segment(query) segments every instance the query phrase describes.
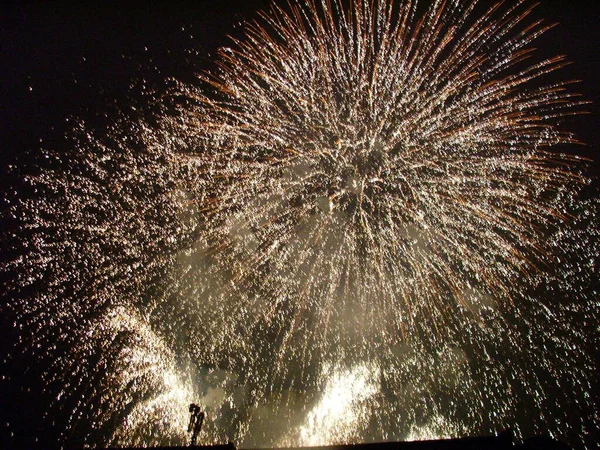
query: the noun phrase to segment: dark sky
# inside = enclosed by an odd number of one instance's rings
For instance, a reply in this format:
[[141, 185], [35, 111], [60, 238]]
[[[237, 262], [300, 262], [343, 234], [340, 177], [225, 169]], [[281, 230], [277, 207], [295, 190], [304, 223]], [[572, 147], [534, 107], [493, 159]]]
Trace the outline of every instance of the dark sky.
[[[187, 79], [200, 69], [210, 67], [210, 53], [228, 42], [226, 35], [241, 32], [240, 22], [268, 4], [268, 0], [200, 0], [196, 2], [100, 2], [93, 6], [84, 6], [74, 2], [14, 2], [1, 8], [0, 63], [3, 67], [0, 89], [0, 143], [4, 160], [10, 155], [38, 145], [39, 140], [62, 134], [67, 117], [90, 118], [103, 112], [110, 103], [137, 100], [141, 85], [151, 88], [169, 77]], [[600, 6], [592, 1], [543, 0], [533, 16], [561, 24], [540, 39], [537, 45], [543, 55], [567, 54], [573, 64], [563, 70], [561, 79], [582, 79], [576, 90], [595, 103], [588, 108], [594, 115], [570, 119], [567, 127], [595, 149], [600, 147], [598, 108], [600, 69], [598, 47]], [[595, 151], [581, 149], [591, 156]]]

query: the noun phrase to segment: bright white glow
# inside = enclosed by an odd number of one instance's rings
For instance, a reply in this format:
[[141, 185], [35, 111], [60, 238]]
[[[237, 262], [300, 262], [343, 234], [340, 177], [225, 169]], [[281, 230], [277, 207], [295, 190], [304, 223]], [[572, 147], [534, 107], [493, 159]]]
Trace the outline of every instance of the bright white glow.
[[342, 441], [346, 442], [352, 439], [352, 435], [359, 430], [361, 421], [364, 417], [364, 408], [360, 408], [360, 404], [379, 391], [379, 386], [375, 379], [376, 367], [361, 364], [349, 369], [335, 370], [327, 382], [324, 394], [319, 402], [308, 414], [304, 423], [300, 428], [300, 445], [307, 446], [324, 445]]

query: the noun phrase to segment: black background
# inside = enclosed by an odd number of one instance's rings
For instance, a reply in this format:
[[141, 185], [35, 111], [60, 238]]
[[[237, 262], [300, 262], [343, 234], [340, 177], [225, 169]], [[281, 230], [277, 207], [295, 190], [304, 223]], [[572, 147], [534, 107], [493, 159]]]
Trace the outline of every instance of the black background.
[[[151, 87], [170, 77], [186, 80], [198, 71], [210, 68], [211, 56], [219, 46], [228, 45], [228, 34], [239, 36], [242, 30], [240, 23], [268, 5], [268, 0], [201, 1], [195, 2], [111, 2], [102, 2], [86, 6], [72, 2], [17, 2], [4, 6], [1, 13], [0, 58], [2, 81], [0, 88], [0, 144], [4, 161], [28, 148], [39, 146], [39, 139], [49, 138], [57, 129], [61, 135], [67, 118], [79, 117], [88, 119], [99, 114], [107, 103], [133, 100], [142, 86]], [[600, 7], [595, 1], [543, 0], [532, 17], [560, 23], [535, 43], [541, 57], [566, 53], [572, 64], [562, 70], [561, 79], [578, 79], [582, 82], [574, 88], [594, 103], [587, 108], [593, 115], [568, 120], [567, 127], [589, 146], [596, 148], [600, 145], [598, 112], [600, 65], [598, 48]], [[579, 148], [575, 152], [592, 155], [596, 152]]]

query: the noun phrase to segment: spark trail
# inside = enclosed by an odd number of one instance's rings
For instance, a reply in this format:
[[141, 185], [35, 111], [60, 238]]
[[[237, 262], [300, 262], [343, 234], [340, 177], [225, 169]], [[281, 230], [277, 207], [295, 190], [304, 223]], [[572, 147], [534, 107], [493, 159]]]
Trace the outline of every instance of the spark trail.
[[[19, 326], [33, 331], [33, 339], [21, 339], [22, 351], [49, 355], [44, 380], [51, 392], [57, 384], [70, 401], [49, 408], [72, 408], [65, 434], [68, 442], [126, 444], [183, 442], [181, 411], [197, 395], [210, 411], [203, 441], [219, 442], [234, 438], [248, 446], [291, 445], [475, 434], [512, 426], [521, 435], [545, 432], [581, 444], [598, 422], [591, 397], [596, 363], [589, 362], [589, 336], [574, 331], [581, 322], [586, 331], [598, 318], [593, 288], [577, 291], [563, 278], [575, 253], [585, 262], [575, 276], [583, 282], [595, 272], [598, 223], [575, 227], [599, 204], [576, 205], [583, 164], [578, 158], [552, 152], [552, 146], [577, 142], [554, 125], [561, 117], [578, 112], [584, 103], [567, 90], [567, 82], [546, 82], [550, 73], [566, 64], [562, 56], [535, 62], [529, 44], [551, 27], [533, 19], [527, 1], [490, 7], [456, 0], [434, 2], [424, 13], [416, 2], [310, 1], [274, 6], [247, 27], [245, 37], [219, 52], [214, 70], [201, 76], [197, 85], [179, 84], [170, 94], [170, 109], [161, 107], [155, 125], [125, 117], [99, 136], [81, 127], [71, 156], [26, 182], [38, 191], [30, 198], [15, 198], [12, 210], [22, 231], [16, 241], [25, 251], [4, 268], [18, 274], [7, 289], [20, 298], [9, 308]], [[348, 417], [327, 417], [336, 411], [335, 396], [344, 398]], [[157, 420], [167, 428], [159, 437], [148, 432]], [[329, 425], [330, 435], [320, 436], [314, 418]], [[92, 388], [81, 381], [90, 373], [98, 378]], [[547, 284], [562, 293], [556, 297], [544, 291]], [[113, 418], [120, 409], [131, 413]], [[91, 420], [94, 433], [84, 430]]]

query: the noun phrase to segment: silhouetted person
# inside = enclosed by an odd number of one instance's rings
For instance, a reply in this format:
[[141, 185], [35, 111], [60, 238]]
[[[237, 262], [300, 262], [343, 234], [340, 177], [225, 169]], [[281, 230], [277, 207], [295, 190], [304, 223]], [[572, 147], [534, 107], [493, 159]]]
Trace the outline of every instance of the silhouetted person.
[[201, 411], [199, 406], [192, 403], [189, 407], [189, 412], [191, 413], [190, 422], [188, 428], [188, 432], [192, 432], [191, 446], [196, 446], [197, 437], [201, 429], [205, 415], [205, 413]]

